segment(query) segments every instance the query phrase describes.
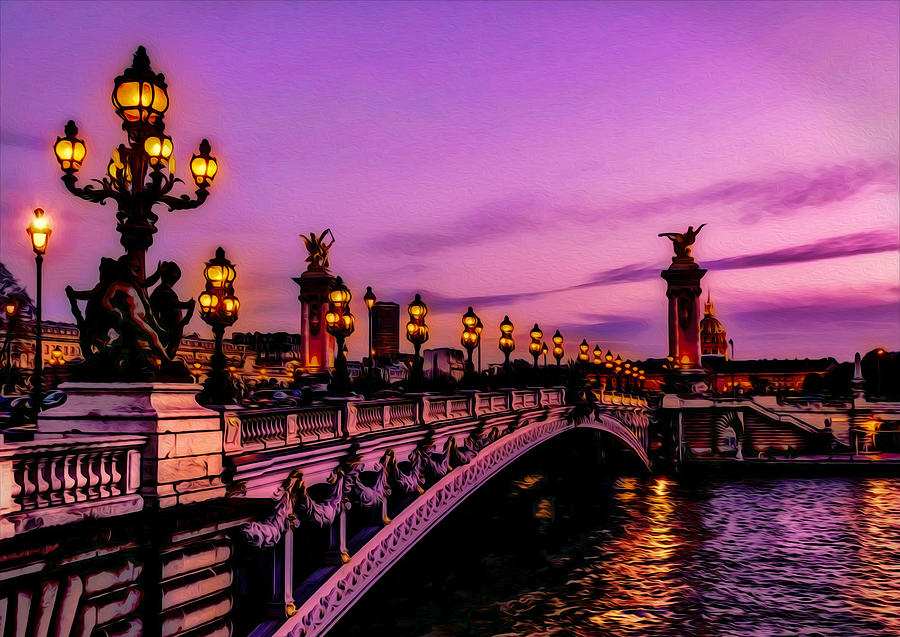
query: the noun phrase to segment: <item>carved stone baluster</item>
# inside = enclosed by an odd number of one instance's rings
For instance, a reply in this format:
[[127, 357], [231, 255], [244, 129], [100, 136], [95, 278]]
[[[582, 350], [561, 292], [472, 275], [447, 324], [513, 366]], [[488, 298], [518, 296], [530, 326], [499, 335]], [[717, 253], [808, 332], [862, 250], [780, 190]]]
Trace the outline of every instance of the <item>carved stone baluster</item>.
[[110, 496], [116, 496], [121, 495], [124, 491], [123, 479], [125, 472], [125, 463], [126, 455], [124, 451], [119, 450], [112, 452], [110, 460], [110, 472], [111, 476], [110, 485]]
[[35, 508], [36, 504], [36, 490], [37, 486], [35, 473], [37, 465], [33, 458], [25, 458], [18, 463], [15, 473], [20, 487], [20, 492], [16, 499], [22, 510], [27, 510]]
[[87, 481], [87, 500], [97, 499], [99, 496], [99, 490], [100, 474], [99, 470], [100, 458], [100, 454], [92, 452], [87, 454], [85, 466]]
[[110, 470], [111, 458], [111, 451], [105, 451], [100, 454], [99, 469], [100, 476], [99, 493], [101, 498], [109, 497], [111, 495], [110, 486], [111, 480], [112, 478]]
[[89, 471], [89, 454], [82, 452], [77, 454], [75, 459], [74, 474], [76, 483], [75, 488], [75, 493], [76, 501], [80, 502], [88, 499]]
[[76, 501], [76, 495], [75, 490], [76, 488], [77, 454], [69, 454], [64, 457], [62, 465], [62, 472], [63, 490], [62, 494], [64, 503], [72, 503]]
[[40, 508], [48, 506], [49, 502], [49, 494], [50, 484], [47, 478], [48, 464], [48, 459], [42, 456], [37, 459], [35, 473], [36, 495], [36, 507]]
[[65, 460], [65, 455], [55, 455], [48, 459], [49, 497], [49, 502], [51, 506], [61, 504], [63, 500], [63, 480], [62, 476]]

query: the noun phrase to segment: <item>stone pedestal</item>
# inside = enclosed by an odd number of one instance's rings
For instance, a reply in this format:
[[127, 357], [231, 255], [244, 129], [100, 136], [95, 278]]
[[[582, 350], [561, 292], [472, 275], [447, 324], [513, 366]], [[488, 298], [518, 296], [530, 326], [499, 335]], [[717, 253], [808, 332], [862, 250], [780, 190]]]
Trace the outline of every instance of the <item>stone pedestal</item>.
[[108, 437], [115, 434], [142, 435], [148, 440], [142, 451], [140, 492], [149, 506], [168, 507], [222, 497], [226, 491], [221, 480], [223, 461], [223, 433], [219, 414], [196, 403], [196, 395], [202, 387], [195, 384], [149, 382], [145, 383], [63, 383], [59, 389], [67, 394], [67, 401], [61, 406], [42, 412], [38, 420], [38, 431], [42, 434], [76, 433]]
[[676, 257], [669, 268], [661, 272], [661, 276], [667, 283], [667, 296], [669, 301], [668, 316], [669, 354], [683, 371], [700, 369], [700, 296], [702, 292], [699, 282], [707, 270], [702, 269], [690, 258], [680, 258]]
[[335, 340], [326, 330], [325, 315], [328, 308], [328, 295], [332, 288], [335, 279], [326, 271], [307, 270], [299, 277], [292, 279], [300, 286], [301, 318], [301, 352], [304, 371], [313, 374], [325, 374], [333, 367], [336, 351]]

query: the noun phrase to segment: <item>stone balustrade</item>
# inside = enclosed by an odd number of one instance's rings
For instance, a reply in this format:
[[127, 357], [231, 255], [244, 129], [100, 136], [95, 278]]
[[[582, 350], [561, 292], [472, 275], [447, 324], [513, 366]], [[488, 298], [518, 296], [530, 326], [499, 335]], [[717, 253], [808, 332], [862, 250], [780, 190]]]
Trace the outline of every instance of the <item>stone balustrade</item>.
[[270, 448], [290, 446], [295, 444], [337, 439], [341, 437], [341, 419], [339, 406], [324, 405], [304, 408], [278, 408], [257, 410], [245, 409], [225, 411], [223, 415], [224, 423], [224, 442], [223, 449], [226, 454], [231, 454]]
[[565, 390], [560, 387], [544, 389], [510, 390], [494, 392], [469, 392], [460, 396], [441, 396], [426, 394], [420, 396], [377, 400], [331, 399], [324, 405], [299, 408], [246, 409], [224, 411], [224, 450], [227, 455], [236, 455], [265, 449], [351, 437], [368, 433], [418, 425], [431, 425], [448, 421], [543, 407], [562, 406], [565, 401]]
[[528, 389], [526, 390], [515, 390], [511, 392], [511, 406], [512, 410], [520, 410], [524, 409], [535, 408], [539, 406], [539, 390]]
[[346, 432], [351, 436], [363, 433], [407, 426], [417, 423], [418, 402], [414, 400], [396, 399], [389, 400], [355, 401], [348, 403]]
[[143, 502], [138, 492], [141, 484], [141, 451], [146, 442], [143, 436], [111, 436], [72, 435], [64, 437], [0, 444], [0, 539], [35, 528], [74, 522], [84, 518], [122, 514], [141, 509]]

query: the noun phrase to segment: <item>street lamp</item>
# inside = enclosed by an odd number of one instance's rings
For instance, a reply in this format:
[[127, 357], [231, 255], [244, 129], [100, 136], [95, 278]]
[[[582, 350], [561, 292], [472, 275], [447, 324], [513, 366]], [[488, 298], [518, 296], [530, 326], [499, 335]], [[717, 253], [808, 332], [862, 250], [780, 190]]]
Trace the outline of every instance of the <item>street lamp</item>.
[[482, 349], [481, 340], [481, 335], [484, 327], [482, 322], [480, 318], [478, 318], [475, 326], [475, 330], [478, 336], [478, 371], [480, 375], [482, 371], [482, 364], [481, 353]]
[[555, 334], [553, 335], [552, 340], [554, 344], [553, 351], [553, 355], [556, 360], [557, 367], [560, 367], [561, 361], [564, 355], [564, 351], [563, 346], [564, 339], [559, 330], [556, 330]]
[[534, 359], [534, 368], [538, 368], [538, 360], [542, 350], [541, 338], [543, 337], [543, 333], [536, 322], [530, 332], [531, 342], [529, 345], [529, 350]]
[[544, 361], [543, 360], [544, 367], [546, 370], [547, 364], [547, 356], [549, 349], [546, 343], [547, 342], [542, 342], [541, 349], [541, 354], [543, 355]]
[[366, 292], [363, 298], [368, 312], [368, 344], [369, 350], [370, 368], [374, 369], [374, 347], [373, 336], [372, 313], [373, 307], [376, 301], [376, 296], [373, 291], [371, 286], [367, 286]]
[[206, 404], [223, 405], [234, 402], [234, 385], [226, 369], [227, 362], [223, 350], [223, 340], [225, 328], [231, 325], [237, 320], [240, 303], [234, 293], [233, 283], [236, 277], [235, 267], [225, 256], [224, 248], [218, 247], [215, 253], [215, 257], [208, 261], [204, 269], [206, 284], [204, 292], [198, 297], [201, 317], [211, 327], [215, 338], [215, 352], [210, 361], [211, 368], [204, 385], [201, 399]]
[[464, 328], [461, 337], [461, 344], [467, 351], [466, 374], [473, 373], [474, 369], [472, 358], [473, 351], [476, 347], [480, 347], [480, 334], [476, 327], [479, 322], [478, 316], [474, 313], [473, 308], [469, 306], [467, 312], [463, 315], [462, 320]]
[[[105, 267], [102, 261], [100, 282], [90, 291], [78, 292], [67, 289], [83, 340], [96, 345], [83, 352], [89, 373], [99, 378], [108, 375], [109, 363], [115, 363], [118, 377], [150, 379], [188, 374], [172, 365], [180, 340], [180, 325], [159, 319], [150, 306], [148, 287], [160, 277], [160, 271], [148, 278], [145, 268], [145, 253], [152, 244], [158, 218], [153, 208], [161, 204], [171, 211], [197, 208], [207, 199], [209, 188], [218, 171], [218, 160], [211, 156], [209, 142], [204, 139], [189, 161], [190, 178], [195, 188], [194, 196], [169, 194], [180, 180], [176, 177], [172, 138], [165, 134], [164, 116], [169, 106], [168, 86], [163, 75], [155, 73], [142, 45], [135, 52], [131, 66], [115, 79], [111, 96], [113, 108], [121, 119], [127, 142], [114, 150], [105, 175], [94, 184], [79, 186], [77, 175], [86, 156], [86, 143], [79, 138], [76, 123], [70, 120], [53, 146], [65, 186], [74, 196], [101, 205], [111, 198], [116, 204], [117, 230], [126, 253], [115, 267]], [[115, 290], [132, 290], [135, 299], [112, 322], [102, 314], [102, 301], [113, 286]], [[77, 311], [76, 300], [88, 300], [87, 317]], [[108, 336], [110, 329], [118, 335], [115, 339]], [[163, 277], [163, 286], [172, 285]]]
[[26, 228], [35, 254], [36, 270], [36, 304], [35, 327], [35, 352], [32, 382], [32, 403], [36, 414], [41, 411], [42, 392], [42, 272], [43, 256], [47, 250], [50, 237], [52, 233], [48, 218], [44, 216], [44, 209], [37, 208], [33, 211], [34, 217]]
[[611, 369], [613, 366], [613, 356], [609, 349], [607, 352], [604, 358], [605, 359], [605, 363], [604, 364], [607, 369]]
[[515, 344], [512, 335], [514, 328], [514, 326], [506, 315], [500, 325], [500, 330], [501, 334], [498, 345], [500, 350], [505, 355], [504, 369], [508, 372], [510, 365], [509, 361], [511, 352], [515, 350]]
[[325, 315], [326, 331], [336, 339], [335, 376], [333, 386], [334, 393], [338, 396], [345, 396], [349, 391], [349, 379], [345, 347], [345, 339], [351, 335], [355, 328], [355, 319], [350, 310], [349, 304], [352, 296], [348, 288], [344, 285], [342, 278], [338, 275], [328, 296], [329, 300], [329, 308]]
[[585, 363], [589, 360], [589, 345], [585, 338], [579, 346], [579, 350], [578, 359], [580, 362]]
[[423, 362], [420, 356], [421, 345], [428, 340], [428, 330], [424, 319], [428, 310], [418, 292], [408, 307], [409, 320], [407, 324], [407, 340], [414, 346], [414, 357], [410, 387], [415, 391], [420, 390], [423, 380]]
[[603, 353], [601, 348], [597, 344], [592, 352], [593, 356], [592, 363], [595, 365], [601, 365], [603, 361]]

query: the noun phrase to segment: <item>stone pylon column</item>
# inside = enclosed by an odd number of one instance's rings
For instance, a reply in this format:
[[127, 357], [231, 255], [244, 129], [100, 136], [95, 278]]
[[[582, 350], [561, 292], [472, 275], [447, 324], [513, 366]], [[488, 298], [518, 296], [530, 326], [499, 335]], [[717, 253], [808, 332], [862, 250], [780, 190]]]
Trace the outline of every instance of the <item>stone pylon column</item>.
[[335, 354], [335, 340], [326, 330], [325, 314], [328, 308], [328, 295], [332, 288], [335, 278], [326, 271], [309, 269], [300, 276], [293, 279], [300, 287], [301, 315], [300, 319], [301, 339], [301, 350], [303, 369], [311, 374], [321, 374], [333, 367]]
[[702, 269], [691, 259], [680, 259], [676, 257], [669, 268], [661, 272], [661, 276], [667, 282], [669, 355], [683, 370], [695, 370], [700, 368], [700, 298], [702, 291], [699, 283], [707, 270]]

